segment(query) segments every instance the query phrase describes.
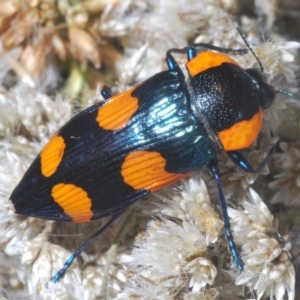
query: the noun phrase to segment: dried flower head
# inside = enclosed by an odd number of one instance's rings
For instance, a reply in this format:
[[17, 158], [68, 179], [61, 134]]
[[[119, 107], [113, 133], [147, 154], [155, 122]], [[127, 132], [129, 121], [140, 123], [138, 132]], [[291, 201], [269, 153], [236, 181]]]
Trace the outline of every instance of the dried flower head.
[[235, 276], [235, 284], [240, 285], [244, 284], [257, 293], [257, 299], [261, 299], [264, 296], [274, 297], [281, 300], [286, 293], [289, 300], [294, 299], [295, 293], [295, 271], [290, 256], [291, 245], [287, 237], [282, 237], [278, 232], [276, 224], [273, 217], [267, 207], [256, 192], [250, 188], [250, 193], [247, 198], [242, 204], [244, 209], [240, 211], [229, 208], [229, 214], [231, 219], [232, 229], [236, 243], [242, 247], [242, 258], [245, 263], [245, 271]]
[[139, 297], [148, 293], [152, 285], [151, 297], [148, 299], [156, 299], [163, 295], [167, 297], [173, 297], [186, 294], [190, 288], [192, 295], [205, 295], [210, 292], [209, 286], [213, 285], [217, 273], [216, 268], [209, 257], [207, 246], [216, 241], [222, 223], [211, 206], [205, 185], [198, 174], [189, 179], [183, 180], [177, 193], [170, 199], [171, 192], [166, 189], [162, 192], [158, 192], [147, 201], [137, 206], [146, 210], [152, 207], [152, 212], [157, 214], [158, 221], [151, 221], [141, 239], [137, 240], [129, 265], [132, 273], [129, 283], [122, 295], [135, 295]]
[[[58, 62], [62, 63], [71, 73], [76, 67], [76, 61], [81, 65], [80, 69], [83, 73], [88, 66], [88, 62], [92, 63], [95, 68], [100, 68], [104, 56], [106, 64], [113, 65], [110, 60], [115, 61], [119, 55], [118, 51], [106, 37], [116, 37], [116, 32], [110, 35], [117, 24], [111, 25], [109, 30], [102, 30], [110, 20], [99, 17], [103, 14], [115, 15], [117, 11], [115, 6], [119, 5], [119, 16], [124, 17], [120, 12], [123, 6], [123, 15], [127, 6], [116, 0], [96, 1], [87, 0], [73, 3], [62, 0], [57, 2], [45, 0], [35, 1], [9, 1], [5, 0], [0, 9], [0, 26], [1, 54], [6, 56], [6, 72], [11, 69], [24, 81], [29, 77], [31, 85], [40, 88], [41, 77], [44, 77], [42, 82], [48, 81], [49, 86], [57, 85], [59, 78], [58, 73], [55, 77], [52, 71], [50, 75], [47, 68], [60, 67]], [[122, 35], [126, 33], [125, 29]]]
[[282, 153], [276, 153], [274, 159], [273, 164], [275, 168], [279, 169], [281, 172], [274, 176], [274, 180], [269, 185], [270, 188], [276, 191], [276, 192], [271, 201], [273, 203], [281, 203], [289, 207], [295, 206], [299, 206], [300, 200], [300, 177], [299, 173], [300, 167], [300, 151], [295, 143], [288, 144], [281, 141], [280, 146]]
[[[243, 293], [256, 299], [295, 299], [295, 271], [290, 258], [290, 251], [299, 265], [299, 239], [298, 230], [293, 240], [279, 234], [277, 222], [257, 193], [248, 189], [252, 183], [261, 183], [257, 174], [248, 174], [238, 169], [222, 150], [218, 155], [224, 191], [228, 201], [234, 237], [245, 263], [245, 271], [237, 275], [222, 232], [223, 223], [218, 213], [218, 196], [215, 183], [210, 174], [204, 170], [133, 205], [137, 210], [127, 210], [114, 225], [88, 247], [59, 283], [50, 285], [48, 281], [61, 267], [72, 251], [101, 226], [105, 219], [85, 224], [63, 224], [15, 215], [8, 197], [32, 161], [52, 134], [68, 120], [77, 109], [99, 101], [99, 86], [119, 80], [113, 87], [113, 92], [124, 91], [130, 85], [166, 68], [165, 53], [170, 48], [181, 48], [195, 42], [213, 43], [218, 46], [234, 48], [246, 48], [236, 29], [238, 23], [249, 36], [249, 41], [262, 63], [269, 82], [277, 87], [283, 87], [285, 78], [291, 83], [296, 70], [293, 51], [299, 47], [299, 42], [273, 41], [261, 44], [261, 31], [265, 30], [277, 38], [271, 23], [283, 13], [273, 0], [262, 2], [258, 1], [244, 14], [245, 1], [227, 0], [150, 1], [132, 0], [125, 1], [115, 0], [54, 1], [50, 0], [3, 0], [0, 7], [0, 237], [1, 254], [0, 289], [7, 291], [6, 298], [77, 299], [93, 299], [97, 298], [116, 299], [241, 299]], [[297, 113], [283, 100], [276, 100], [273, 106], [264, 113], [263, 135], [245, 154], [253, 166], [258, 166], [275, 142], [269, 131], [293, 133], [287, 137], [294, 142], [280, 145], [283, 153], [275, 154], [275, 164], [278, 175], [270, 186], [276, 192], [272, 201], [290, 206], [298, 203], [298, 148], [299, 133]], [[232, 57], [245, 68], [256, 68], [258, 64], [252, 53]], [[68, 99], [57, 89], [58, 82], [64, 85], [64, 95], [77, 96], [83, 91], [81, 102]], [[184, 55], [175, 58], [183, 64], [187, 61]], [[295, 114], [293, 119], [284, 115], [287, 110]], [[56, 96], [44, 94], [50, 87]], [[97, 95], [89, 86], [97, 86]], [[128, 214], [132, 220], [125, 226]], [[268, 166], [261, 173], [268, 174]], [[294, 93], [299, 94], [294, 86]]]

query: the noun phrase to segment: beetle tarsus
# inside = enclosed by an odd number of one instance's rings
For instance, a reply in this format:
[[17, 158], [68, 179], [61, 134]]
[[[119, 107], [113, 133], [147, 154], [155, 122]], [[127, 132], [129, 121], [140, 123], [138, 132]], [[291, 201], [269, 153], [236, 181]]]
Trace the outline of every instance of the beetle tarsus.
[[75, 259], [77, 258], [88, 245], [91, 242], [101, 234], [121, 215], [123, 211], [119, 211], [118, 213], [114, 214], [108, 222], [97, 231], [87, 240], [78, 248], [74, 251], [72, 255], [68, 258], [64, 265], [62, 269], [58, 271], [56, 275], [55, 275], [51, 278], [51, 282], [55, 283], [59, 281], [62, 277], [63, 278], [66, 272]]
[[268, 164], [273, 157], [274, 153], [275, 153], [276, 145], [274, 145], [270, 150], [267, 156], [260, 164], [257, 168], [253, 168], [244, 155], [241, 151], [228, 151], [227, 153], [231, 160], [238, 166], [246, 172], [251, 173], [257, 173], [261, 172], [264, 167]]

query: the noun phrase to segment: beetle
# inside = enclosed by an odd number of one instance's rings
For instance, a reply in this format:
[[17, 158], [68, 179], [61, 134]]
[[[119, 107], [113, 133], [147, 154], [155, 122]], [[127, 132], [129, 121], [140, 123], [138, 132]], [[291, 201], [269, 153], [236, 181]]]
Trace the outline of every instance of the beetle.
[[[241, 151], [250, 146], [256, 139], [261, 129], [263, 110], [271, 106], [276, 94], [274, 87], [265, 81], [262, 65], [244, 38], [248, 49], [226, 49], [203, 43], [196, 44], [180, 49], [170, 49], [166, 55], [167, 70], [159, 73], [120, 94], [113, 96], [106, 87], [101, 92], [104, 100], [78, 113], [52, 137], [31, 165], [13, 192], [10, 198], [17, 214], [58, 221], [85, 222], [111, 215], [111, 219], [72, 254], [60, 271], [52, 278], [52, 282], [57, 282], [65, 273], [73, 261], [95, 237], [99, 235], [121, 215], [124, 208], [142, 197], [177, 181], [208, 165], [216, 181], [223, 215], [225, 234], [233, 260], [239, 270], [243, 270], [243, 263], [232, 236], [225, 198], [223, 193], [215, 147], [213, 142], [217, 141], [234, 163], [247, 172], [259, 172], [269, 161], [274, 151], [274, 146], [258, 168], [254, 170]], [[260, 69], [245, 69], [226, 54], [245, 54], [250, 50], [259, 63]], [[187, 79], [175, 59], [172, 53], [187, 53]]]

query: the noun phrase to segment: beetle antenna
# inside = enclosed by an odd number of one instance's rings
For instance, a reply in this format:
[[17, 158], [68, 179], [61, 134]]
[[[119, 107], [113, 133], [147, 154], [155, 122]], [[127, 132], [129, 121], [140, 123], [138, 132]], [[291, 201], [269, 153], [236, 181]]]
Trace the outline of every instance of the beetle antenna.
[[246, 39], [242, 32], [238, 27], [237, 30], [242, 38], [246, 45], [257, 61], [259, 65], [260, 69], [261, 72], [264, 73], [264, 68], [261, 62], [249, 44]]
[[277, 90], [276, 93], [278, 93], [288, 95], [288, 96], [297, 100], [300, 100], [300, 97], [297, 96], [287, 91], [280, 89], [281, 90]]
[[[259, 65], [260, 69], [262, 73], [264, 72], [264, 68], [261, 62], [249, 44], [246, 39], [242, 32], [238, 27], [237, 29], [239, 33], [249, 50], [253, 55], [257, 61]], [[288, 96], [297, 100], [300, 100], [300, 97], [297, 96], [287, 91], [281, 89], [276, 91], [276, 93], [278, 93], [288, 95]]]

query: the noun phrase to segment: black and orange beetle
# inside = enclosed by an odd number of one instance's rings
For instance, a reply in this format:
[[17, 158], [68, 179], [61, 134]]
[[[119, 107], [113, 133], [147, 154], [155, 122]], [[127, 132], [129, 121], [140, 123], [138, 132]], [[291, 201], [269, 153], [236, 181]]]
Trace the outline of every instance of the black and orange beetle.
[[[101, 90], [105, 100], [90, 107], [75, 116], [53, 136], [40, 153], [13, 192], [11, 197], [16, 213], [33, 217], [61, 221], [86, 222], [109, 215], [112, 216], [109, 222], [73, 253], [62, 269], [51, 279], [54, 283], [63, 276], [74, 259], [79, 255], [89, 242], [106, 229], [122, 212], [125, 207], [144, 196], [173, 183], [208, 165], [216, 181], [222, 208], [226, 238], [234, 261], [239, 270], [243, 271], [243, 264], [232, 237], [225, 199], [223, 194], [215, 148], [212, 141], [218, 141], [220, 145], [237, 165], [247, 172], [258, 172], [269, 161], [270, 155], [263, 161], [258, 169], [254, 170], [240, 150], [248, 148], [255, 140], [261, 129], [263, 110], [271, 105], [276, 93], [273, 87], [267, 83], [262, 73], [263, 69], [258, 59], [261, 69], [244, 69], [225, 53], [244, 54], [248, 49], [235, 50], [219, 48], [209, 44], [200, 43], [181, 49], [171, 49], [167, 52], [166, 59], [168, 70], [155, 75], [125, 92], [114, 96], [106, 89]], [[171, 53], [187, 53], [188, 61], [186, 65], [189, 77], [185, 77]], [[207, 50], [197, 53], [199, 47]], [[247, 43], [250, 51], [255, 55]]]

